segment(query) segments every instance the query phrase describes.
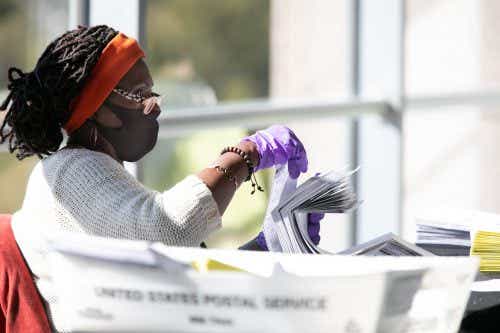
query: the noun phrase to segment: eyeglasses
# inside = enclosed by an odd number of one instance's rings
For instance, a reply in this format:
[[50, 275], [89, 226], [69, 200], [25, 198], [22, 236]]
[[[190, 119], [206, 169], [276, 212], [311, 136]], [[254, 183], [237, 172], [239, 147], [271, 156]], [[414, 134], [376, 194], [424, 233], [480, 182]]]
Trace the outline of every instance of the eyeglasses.
[[118, 94], [128, 100], [139, 104], [143, 104], [145, 108], [144, 109], [143, 113], [147, 115], [151, 112], [156, 105], [160, 106], [162, 101], [162, 95], [152, 92], [147, 96], [141, 93], [135, 94], [131, 92], [125, 90], [121, 88], [114, 88], [112, 91]]

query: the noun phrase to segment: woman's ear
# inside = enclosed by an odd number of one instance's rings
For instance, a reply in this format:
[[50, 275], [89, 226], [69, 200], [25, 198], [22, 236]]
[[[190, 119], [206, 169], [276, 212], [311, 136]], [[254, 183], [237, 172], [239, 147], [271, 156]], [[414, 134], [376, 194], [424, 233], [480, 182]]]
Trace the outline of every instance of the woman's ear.
[[121, 121], [111, 110], [109, 110], [111, 109], [104, 104], [99, 107], [99, 108], [94, 114], [92, 117], [95, 121], [97, 123], [102, 126], [112, 128], [119, 128], [123, 125]]

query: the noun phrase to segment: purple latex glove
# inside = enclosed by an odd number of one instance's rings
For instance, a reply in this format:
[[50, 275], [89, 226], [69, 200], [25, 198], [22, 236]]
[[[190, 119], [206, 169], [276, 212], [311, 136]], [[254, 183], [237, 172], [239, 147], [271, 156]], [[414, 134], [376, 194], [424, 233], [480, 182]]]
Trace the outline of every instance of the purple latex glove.
[[288, 163], [288, 170], [291, 177], [297, 179], [301, 172], [306, 172], [308, 167], [307, 155], [303, 145], [294, 133], [287, 127], [279, 125], [274, 125], [264, 130], [258, 131], [254, 134], [241, 140], [255, 143], [260, 159], [259, 164], [255, 169], [255, 171], [271, 167]]
[[[308, 216], [308, 232], [309, 236], [314, 244], [318, 245], [320, 241], [320, 234], [319, 236], [320, 228], [320, 222], [324, 217], [324, 213], [309, 213]], [[257, 244], [262, 248], [262, 250], [268, 251], [268, 249], [264, 234], [261, 230], [256, 239]]]

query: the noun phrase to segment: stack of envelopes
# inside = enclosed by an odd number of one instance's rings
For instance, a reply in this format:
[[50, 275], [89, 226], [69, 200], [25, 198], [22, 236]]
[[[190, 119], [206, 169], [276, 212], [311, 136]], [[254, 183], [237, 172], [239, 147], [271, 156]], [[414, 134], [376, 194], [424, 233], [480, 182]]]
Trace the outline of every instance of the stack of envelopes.
[[474, 240], [472, 244], [471, 251], [471, 255], [479, 256], [480, 260], [480, 270], [486, 272], [500, 272], [500, 231], [488, 231], [478, 230], [475, 234]]
[[304, 253], [322, 253], [326, 252], [315, 245], [309, 236], [307, 214], [312, 212], [323, 213], [344, 213], [356, 207], [358, 202], [349, 178], [352, 173], [340, 174], [332, 172], [311, 177], [297, 187], [297, 181], [289, 177], [286, 167], [277, 168], [266, 217], [266, 222], [264, 228], [267, 243], [271, 250], [279, 252]]

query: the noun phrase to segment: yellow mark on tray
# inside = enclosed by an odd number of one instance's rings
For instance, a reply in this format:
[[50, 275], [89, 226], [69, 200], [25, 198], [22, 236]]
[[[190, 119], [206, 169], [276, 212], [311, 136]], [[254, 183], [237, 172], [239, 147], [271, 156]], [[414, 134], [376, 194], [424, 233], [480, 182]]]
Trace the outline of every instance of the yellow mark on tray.
[[199, 272], [220, 271], [236, 271], [243, 272], [245, 271], [241, 269], [221, 262], [213, 259], [207, 259], [205, 260], [198, 260], [191, 263], [192, 267], [197, 271]]

